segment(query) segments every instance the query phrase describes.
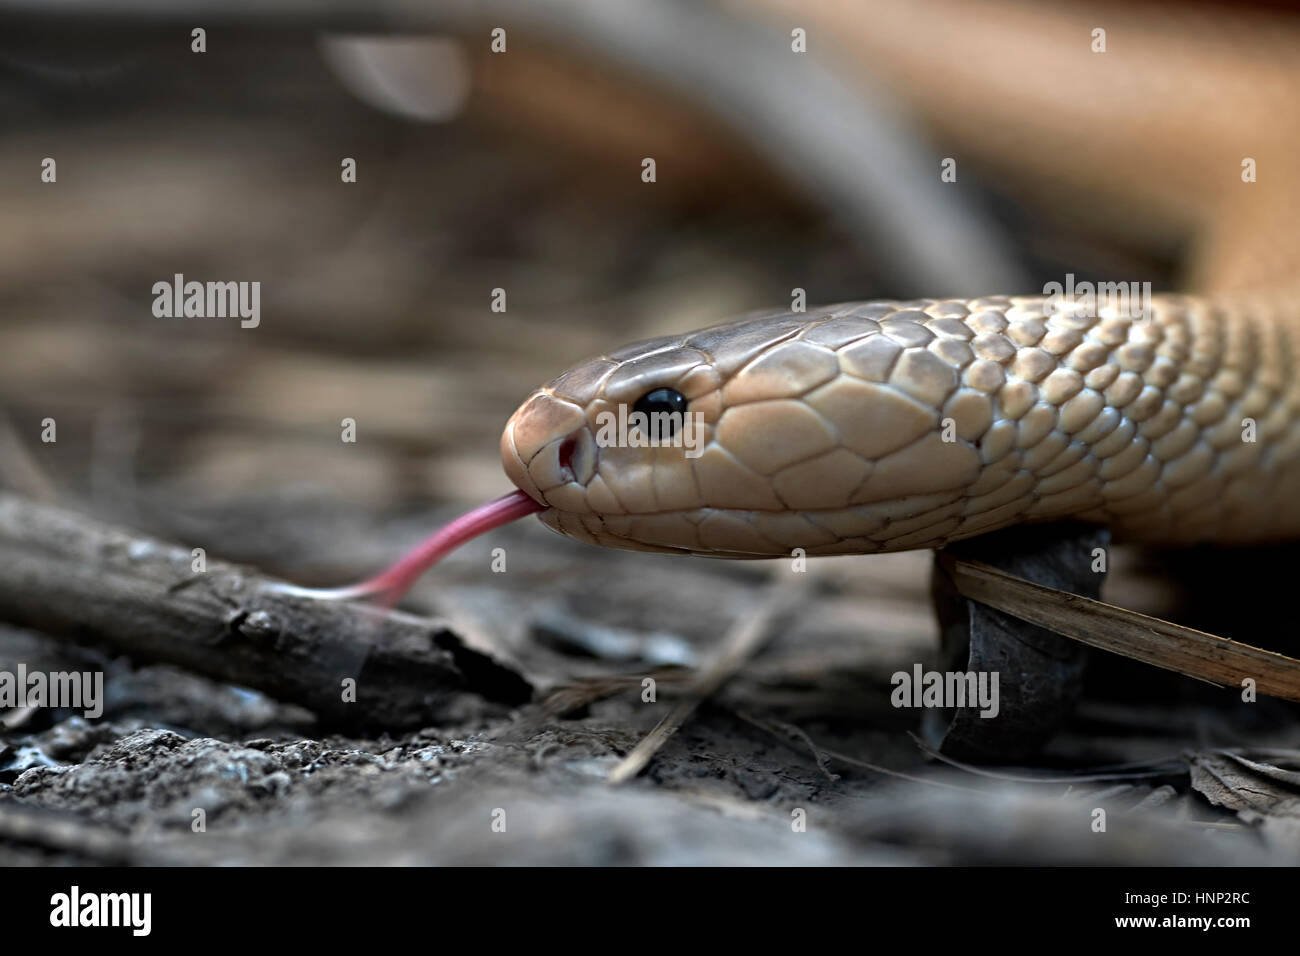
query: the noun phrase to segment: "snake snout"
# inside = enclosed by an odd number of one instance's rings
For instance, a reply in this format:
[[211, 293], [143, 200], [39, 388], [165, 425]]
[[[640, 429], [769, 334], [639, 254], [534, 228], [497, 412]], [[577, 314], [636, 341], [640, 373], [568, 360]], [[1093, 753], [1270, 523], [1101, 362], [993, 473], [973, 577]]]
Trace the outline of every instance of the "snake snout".
[[544, 392], [536, 392], [514, 413], [503, 431], [501, 445], [503, 467], [512, 482], [536, 500], [551, 507], [564, 507], [567, 500], [582, 493], [585, 485], [596, 471], [597, 449], [586, 423], [586, 416], [581, 408]]

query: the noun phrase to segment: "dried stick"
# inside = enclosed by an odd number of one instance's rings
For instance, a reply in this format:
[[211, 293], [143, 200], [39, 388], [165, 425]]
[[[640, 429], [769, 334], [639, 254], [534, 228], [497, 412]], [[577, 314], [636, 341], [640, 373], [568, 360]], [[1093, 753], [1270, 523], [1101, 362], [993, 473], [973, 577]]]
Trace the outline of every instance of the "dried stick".
[[326, 724], [343, 727], [404, 728], [426, 726], [488, 700], [517, 706], [531, 698], [531, 686], [514, 671], [468, 648], [444, 624], [399, 613], [385, 613], [366, 606], [317, 601], [269, 592], [274, 582], [251, 570], [207, 559], [201, 566], [190, 548], [156, 541], [62, 509], [0, 493], [0, 619], [72, 641], [97, 645], [144, 662], [168, 662], [217, 680], [247, 686], [312, 710]]
[[1300, 660], [1077, 595], [1030, 582], [980, 562], [962, 560], [941, 553], [940, 559], [961, 595], [1083, 643], [1220, 686], [1240, 688], [1245, 679], [1253, 680], [1258, 693], [1300, 702]]

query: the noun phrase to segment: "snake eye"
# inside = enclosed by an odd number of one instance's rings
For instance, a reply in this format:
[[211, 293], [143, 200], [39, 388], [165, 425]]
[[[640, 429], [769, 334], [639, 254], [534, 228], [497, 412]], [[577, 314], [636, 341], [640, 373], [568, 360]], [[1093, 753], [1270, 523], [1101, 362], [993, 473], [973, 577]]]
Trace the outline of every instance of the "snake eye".
[[681, 425], [688, 401], [680, 392], [670, 388], [662, 387], [651, 390], [641, 397], [633, 406], [633, 413], [642, 412], [649, 422], [661, 422], [661, 436], [669, 438], [673, 436]]

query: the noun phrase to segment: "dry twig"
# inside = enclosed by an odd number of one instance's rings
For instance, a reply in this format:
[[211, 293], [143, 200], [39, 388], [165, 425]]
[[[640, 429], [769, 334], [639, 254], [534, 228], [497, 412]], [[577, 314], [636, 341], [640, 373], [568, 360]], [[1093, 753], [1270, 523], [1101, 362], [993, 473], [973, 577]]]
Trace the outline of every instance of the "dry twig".
[[1241, 686], [1244, 679], [1253, 679], [1257, 692], [1300, 703], [1300, 660], [1155, 618], [1082, 596], [1033, 583], [982, 563], [957, 559], [940, 554], [946, 569], [964, 596], [1077, 641], [1220, 686]]
[[[303, 705], [334, 726], [398, 728], [424, 726], [488, 700], [516, 706], [531, 698], [531, 687], [522, 677], [489, 657], [467, 649], [450, 629], [435, 621], [362, 606], [297, 598], [267, 591], [270, 580], [250, 570], [206, 559], [198, 571], [191, 548], [156, 541], [68, 511], [0, 494], [0, 618], [65, 639], [102, 646], [138, 660], [171, 663], [214, 679], [257, 689], [281, 700]], [[355, 681], [355, 700], [347, 700], [345, 681]]]
[[646, 767], [654, 755], [689, 717], [701, 702], [718, 691], [762, 646], [772, 632], [772, 622], [797, 601], [805, 586], [806, 574], [789, 574], [769, 588], [765, 598], [747, 615], [738, 620], [723, 640], [722, 650], [717, 659], [703, 670], [687, 694], [611, 772], [608, 778], [609, 784], [619, 784], [634, 777]]

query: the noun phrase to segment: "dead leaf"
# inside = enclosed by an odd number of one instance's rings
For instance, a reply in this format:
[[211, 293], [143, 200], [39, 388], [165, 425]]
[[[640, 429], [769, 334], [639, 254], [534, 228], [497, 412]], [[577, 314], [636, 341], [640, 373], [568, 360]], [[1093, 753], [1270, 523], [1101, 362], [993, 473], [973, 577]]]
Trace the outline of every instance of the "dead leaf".
[[1300, 819], [1300, 771], [1277, 765], [1284, 762], [1300, 766], [1300, 752], [1270, 751], [1267, 756], [1278, 763], [1263, 762], [1239, 753], [1223, 750], [1194, 754], [1188, 758], [1192, 786], [1212, 803], [1240, 813], [1247, 822], [1271, 816], [1292, 816]]

